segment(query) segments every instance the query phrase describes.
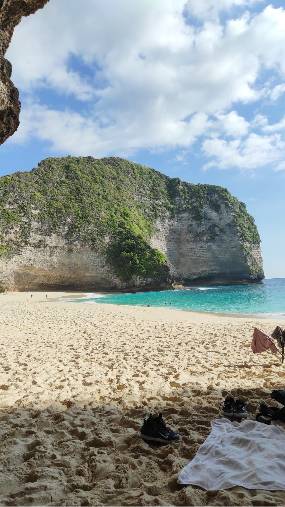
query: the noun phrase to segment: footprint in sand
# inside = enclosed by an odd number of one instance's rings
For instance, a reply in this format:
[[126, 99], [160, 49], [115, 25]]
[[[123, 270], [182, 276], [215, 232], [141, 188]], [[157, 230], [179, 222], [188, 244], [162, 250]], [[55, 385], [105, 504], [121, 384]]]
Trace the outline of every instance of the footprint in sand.
[[170, 381], [170, 386], [174, 388], [178, 388], [181, 387], [181, 384], [174, 381], [172, 381], [171, 383]]
[[116, 386], [116, 390], [121, 391], [127, 388], [127, 385], [125, 384], [119, 384]]

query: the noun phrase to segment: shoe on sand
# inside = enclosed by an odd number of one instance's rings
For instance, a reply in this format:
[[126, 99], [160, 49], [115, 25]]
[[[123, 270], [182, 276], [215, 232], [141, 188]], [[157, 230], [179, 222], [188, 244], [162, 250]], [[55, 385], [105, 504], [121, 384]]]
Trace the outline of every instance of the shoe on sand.
[[271, 394], [271, 398], [275, 400], [284, 406], [285, 406], [285, 390], [273, 390]]
[[269, 425], [271, 424], [271, 418], [268, 416], [264, 415], [260, 413], [259, 412], [256, 416], [256, 421]]
[[266, 417], [270, 417], [271, 419], [275, 419], [279, 411], [279, 409], [275, 407], [271, 407], [266, 404], [265, 402], [261, 402], [259, 408], [259, 413]]
[[141, 429], [141, 435], [144, 440], [157, 442], [164, 443], [169, 443], [177, 441], [181, 438], [178, 433], [174, 432], [171, 428], [167, 427], [163, 419], [162, 414], [160, 414], [157, 416], [151, 414], [147, 419], [145, 419]]
[[235, 401], [234, 408], [234, 416], [238, 418], [246, 418], [248, 415], [247, 409], [246, 405], [244, 401], [240, 399], [238, 399]]
[[273, 420], [278, 420], [284, 422], [285, 422], [285, 406], [280, 409], [276, 407], [268, 406], [263, 401], [260, 405], [259, 412], [263, 415], [269, 417]]
[[231, 396], [227, 396], [224, 401], [222, 409], [223, 415], [226, 417], [233, 417], [234, 413], [235, 401], [233, 397]]

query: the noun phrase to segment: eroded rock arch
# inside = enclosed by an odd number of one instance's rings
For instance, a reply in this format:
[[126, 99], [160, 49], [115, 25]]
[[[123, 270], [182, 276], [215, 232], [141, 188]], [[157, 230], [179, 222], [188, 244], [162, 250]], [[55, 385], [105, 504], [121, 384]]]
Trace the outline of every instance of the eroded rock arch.
[[12, 67], [10, 62], [4, 58], [12, 37], [14, 29], [21, 20], [23, 16], [27, 16], [35, 12], [46, 4], [49, 0], [0, 0], [0, 144], [3, 144], [17, 129], [19, 125], [20, 102], [18, 90], [11, 81], [11, 77]]

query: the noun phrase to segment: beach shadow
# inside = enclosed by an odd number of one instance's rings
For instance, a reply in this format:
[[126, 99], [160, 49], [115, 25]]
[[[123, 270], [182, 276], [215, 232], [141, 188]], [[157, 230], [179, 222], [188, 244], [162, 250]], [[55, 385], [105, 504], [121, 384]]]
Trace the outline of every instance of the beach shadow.
[[[212, 389], [203, 390], [189, 386], [189, 391], [177, 389], [169, 396], [162, 396], [159, 406], [151, 408], [163, 413], [166, 423], [181, 434], [181, 442], [168, 445], [149, 445], [140, 438], [140, 429], [144, 416], [150, 410], [145, 406], [128, 408], [112, 405], [93, 406], [92, 400], [80, 405], [72, 400], [64, 400], [60, 407], [51, 406], [43, 409], [17, 407], [0, 411], [1, 444], [0, 505], [204, 505], [285, 505], [285, 492], [250, 491], [237, 487], [227, 491], [207, 492], [197, 487], [178, 485], [177, 478], [180, 470], [193, 458], [210, 431], [212, 420], [220, 416], [220, 406], [223, 398], [228, 392]], [[263, 389], [232, 389], [231, 395], [249, 399], [253, 417], [260, 400], [270, 401], [270, 391]]]

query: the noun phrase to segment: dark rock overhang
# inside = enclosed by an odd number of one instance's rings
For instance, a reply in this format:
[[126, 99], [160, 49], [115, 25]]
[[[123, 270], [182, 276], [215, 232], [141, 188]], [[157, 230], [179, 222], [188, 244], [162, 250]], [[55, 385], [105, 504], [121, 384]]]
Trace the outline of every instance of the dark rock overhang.
[[27, 16], [35, 12], [46, 4], [49, 0], [0, 0], [0, 144], [3, 144], [17, 129], [19, 125], [19, 117], [21, 104], [19, 98], [19, 94], [17, 89], [11, 81], [11, 77], [12, 67], [9, 61], [5, 59], [5, 55], [11, 40], [15, 27], [21, 20], [23, 16]]

